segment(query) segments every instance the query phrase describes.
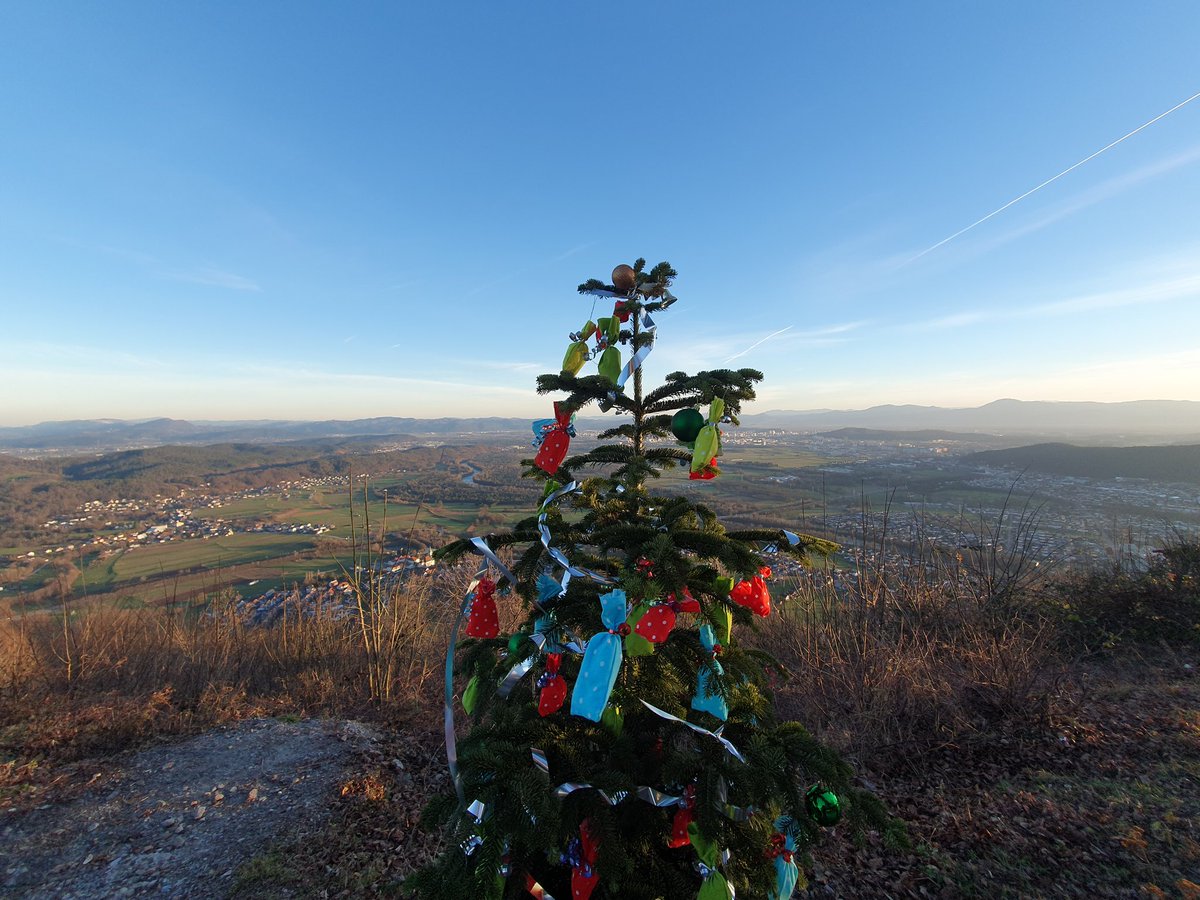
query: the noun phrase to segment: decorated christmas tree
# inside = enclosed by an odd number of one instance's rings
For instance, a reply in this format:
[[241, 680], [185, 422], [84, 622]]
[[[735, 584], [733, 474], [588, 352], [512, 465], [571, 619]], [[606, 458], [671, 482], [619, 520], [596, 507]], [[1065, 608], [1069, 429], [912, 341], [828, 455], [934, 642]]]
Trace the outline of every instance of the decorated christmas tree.
[[[852, 829], [882, 826], [886, 819], [875, 797], [852, 786], [849, 766], [796, 723], [777, 721], [770, 686], [778, 668], [770, 657], [739, 640], [739, 631], [771, 613], [770, 566], [776, 553], [804, 557], [834, 549], [820, 539], [779, 529], [726, 530], [708, 507], [689, 496], [656, 494], [649, 487], [666, 470], [685, 466], [693, 480], [718, 477], [723, 427], [734, 425], [762, 375], [753, 369], [672, 372], [661, 386], [644, 391], [641, 366], [656, 344], [658, 321], [677, 300], [670, 290], [676, 272], [665, 261], [647, 271], [640, 261], [614, 269], [610, 284], [591, 279], [578, 289], [613, 310], [571, 334], [561, 373], [539, 376], [538, 392], [558, 394], [553, 417], [533, 423], [536, 458], [526, 461], [527, 474], [544, 482], [537, 512], [507, 533], [458, 541], [439, 552], [444, 562], [479, 553], [480, 568], [468, 591], [447, 659], [446, 715], [447, 749], [455, 792], [430, 802], [425, 818], [451, 834], [447, 850], [406, 884], [424, 898], [688, 898], [789, 897], [802, 878], [798, 864], [823, 827], [845, 818]], [[619, 417], [592, 448], [571, 456], [574, 414], [590, 404]], [[513, 591], [529, 612], [517, 633], [500, 635], [495, 600]], [[455, 713], [469, 715], [470, 732], [456, 741]], [[583, 374], [594, 358], [597, 374]]]

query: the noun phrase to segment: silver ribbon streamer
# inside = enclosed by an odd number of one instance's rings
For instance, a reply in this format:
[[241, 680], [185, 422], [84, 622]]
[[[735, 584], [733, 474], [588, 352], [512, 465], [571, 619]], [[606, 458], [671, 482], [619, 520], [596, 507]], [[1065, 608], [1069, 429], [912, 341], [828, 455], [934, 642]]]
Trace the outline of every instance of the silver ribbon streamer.
[[497, 690], [498, 696], [506, 700], [517, 684], [532, 668], [536, 660], [536, 656], [530, 656], [515, 665], [507, 674]]
[[456, 793], [460, 808], [466, 808], [465, 795], [457, 765], [456, 739], [454, 721], [453, 698], [454, 655], [459, 630], [465, 618], [476, 588], [489, 568], [486, 561], [480, 567], [466, 591], [459, 613], [453, 625], [448, 646], [445, 664], [444, 705], [444, 732], [448, 766]]
[[[796, 534], [787, 530], [783, 530], [783, 534], [789, 545], [794, 547], [800, 544], [800, 537]], [[779, 546], [778, 542], [772, 542], [763, 547], [763, 552], [770, 554], [776, 554], [779, 550]]]
[[623, 388], [627, 380], [642, 365], [653, 349], [653, 337], [657, 327], [650, 316], [640, 309], [637, 314], [640, 316], [643, 333], [651, 336], [651, 341], [640, 348], [633, 354], [622, 371], [616, 383], [618, 388]]
[[755, 813], [754, 807], [739, 807], [728, 803], [727, 794], [727, 784], [724, 777], [719, 777], [717, 784], [717, 808], [725, 815], [732, 820], [742, 822], [749, 820]]
[[516, 586], [517, 580], [505, 565], [491, 549], [487, 544], [484, 538], [480, 537], [471, 538], [471, 543], [477, 552], [485, 557], [491, 564], [495, 566], [501, 574], [512, 586]]
[[666, 793], [647, 786], [639, 786], [636, 790], [636, 796], [640, 799], [656, 807], [663, 808], [668, 808], [679, 805], [686, 799], [682, 796], [670, 795]]
[[[663, 808], [679, 805], [685, 799], [681, 796], [671, 795], [648, 786], [638, 786], [632, 794], [627, 791], [621, 791], [611, 795], [587, 783], [564, 782], [555, 788], [555, 795], [559, 800], [578, 790], [593, 789], [610, 805], [616, 805], [629, 797], [634, 796], [656, 807]], [[545, 752], [540, 748], [531, 746], [531, 758], [540, 771], [549, 776], [549, 765]]]
[[542, 511], [563, 497], [578, 490], [579, 486], [576, 481], [572, 481], [553, 492], [543, 500], [543, 501], [538, 511]]
[[[531, 656], [514, 665], [507, 674], [496, 692], [502, 699], [506, 699], [518, 683], [531, 669], [536, 662], [537, 656]], [[560, 645], [563, 649], [578, 654], [584, 654], [587, 643], [577, 638]], [[534, 632], [529, 639], [536, 645], [540, 653], [544, 653], [548, 639], [546, 635], [540, 632]]]
[[661, 710], [643, 699], [641, 702], [655, 714], [665, 719], [680, 723], [697, 733], [713, 738], [723, 745], [727, 752], [745, 765], [746, 760], [732, 743], [721, 734], [723, 727], [716, 732], [708, 730]]
[[540, 538], [544, 548], [553, 561], [564, 569], [565, 573], [562, 579], [560, 597], [566, 590], [572, 576], [588, 578], [601, 584], [612, 585], [619, 583], [617, 580], [596, 571], [572, 565], [564, 553], [560, 550], [551, 546], [552, 536], [546, 521], [550, 504], [580, 489], [577, 482], [573, 481], [552, 493], [542, 503], [538, 518], [538, 527]]

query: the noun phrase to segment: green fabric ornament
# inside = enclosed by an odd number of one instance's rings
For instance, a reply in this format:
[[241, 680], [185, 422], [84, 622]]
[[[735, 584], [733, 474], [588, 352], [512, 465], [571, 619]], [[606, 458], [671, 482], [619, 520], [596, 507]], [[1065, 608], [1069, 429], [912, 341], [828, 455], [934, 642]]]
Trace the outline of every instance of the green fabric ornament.
[[725, 402], [720, 398], [714, 398], [711, 404], [707, 421], [700, 430], [694, 442], [693, 457], [690, 471], [695, 475], [712, 477], [715, 472], [713, 461], [722, 454], [719, 424], [724, 414]]
[[735, 894], [724, 877], [717, 869], [720, 862], [720, 852], [716, 842], [701, 834], [698, 824], [693, 821], [688, 826], [688, 836], [701, 864], [706, 868], [707, 872], [696, 900], [733, 900]]
[[619, 737], [623, 731], [624, 723], [624, 718], [619, 708], [609, 704], [604, 710], [601, 716], [601, 724], [605, 726], [615, 737]]
[[602, 352], [597, 365], [597, 373], [615, 385], [620, 376], [622, 367], [620, 350], [615, 346], [610, 346]]
[[674, 414], [671, 421], [671, 431], [678, 441], [687, 444], [694, 442], [705, 423], [705, 419], [702, 413], [697, 409], [689, 408], [678, 411]]
[[806, 806], [810, 816], [819, 825], [828, 827], [836, 824], [841, 819], [840, 801], [836, 794], [816, 783], [806, 791]]
[[631, 630], [624, 638], [624, 653], [626, 657], [646, 656], [654, 654], [654, 644], [634, 630], [639, 620], [643, 617], [650, 607], [650, 603], [642, 602], [636, 606], [632, 612], [628, 615], [626, 621]]
[[478, 675], [473, 675], [470, 679], [462, 695], [461, 701], [463, 708], [469, 715], [473, 713], [478, 701], [479, 683]]
[[518, 631], [511, 635], [508, 641], [508, 653], [515, 653], [521, 645], [526, 636], [524, 632]]
[[[718, 642], [724, 646], [729, 645], [733, 620], [732, 612], [728, 606], [722, 604], [713, 606], [707, 616], [714, 629]], [[719, 597], [727, 597], [734, 587], [733, 579], [728, 576], [719, 576], [714, 582], [714, 592]]]

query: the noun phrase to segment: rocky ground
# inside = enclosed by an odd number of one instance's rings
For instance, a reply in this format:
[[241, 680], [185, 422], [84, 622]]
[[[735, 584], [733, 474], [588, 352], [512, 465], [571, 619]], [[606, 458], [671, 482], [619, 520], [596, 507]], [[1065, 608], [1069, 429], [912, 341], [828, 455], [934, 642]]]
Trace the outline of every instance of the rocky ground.
[[6, 897], [73, 898], [168, 896], [181, 898], [220, 897], [231, 891], [239, 867], [297, 823], [320, 830], [329, 815], [346, 774], [360, 765], [360, 755], [376, 741], [373, 731], [354, 722], [298, 721], [255, 718], [175, 744], [143, 750], [104, 774], [103, 785], [63, 803], [46, 803], [32, 810], [9, 809], [0, 820], [0, 884]]
[[[18, 897], [356, 897], [405, 896], [401, 879], [440, 849], [440, 838], [417, 827], [426, 798], [448, 788], [444, 754], [434, 729], [378, 726], [377, 732], [351, 721], [257, 719], [99, 764], [93, 786], [37, 794], [37, 807], [0, 812], [0, 895]], [[854, 847], [834, 828], [814, 851], [807, 897], [883, 898], [936, 897], [1141, 897], [1200, 899], [1200, 682], [1189, 665], [1137, 663], [1080, 671], [1052, 720], [1040, 729], [995, 728], [939, 750], [895, 759], [863, 774], [894, 813], [906, 821], [913, 848], [889, 851], [876, 842]]]

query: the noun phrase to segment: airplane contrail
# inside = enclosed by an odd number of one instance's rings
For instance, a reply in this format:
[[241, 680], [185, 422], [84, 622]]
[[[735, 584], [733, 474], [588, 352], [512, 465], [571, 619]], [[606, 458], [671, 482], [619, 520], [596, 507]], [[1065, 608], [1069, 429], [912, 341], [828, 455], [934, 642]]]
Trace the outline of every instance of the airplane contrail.
[[784, 328], [772, 333], [761, 339], [744, 350], [724, 360], [722, 364], [730, 362], [748, 353], [770, 339], [791, 329], [794, 326], [790, 325]]
[[946, 244], [1064, 176], [1179, 109], [1200, 97], [1199, 91], [1181, 102], [1100, 149], [996, 209], [946, 238], [934, 244], [906, 261], [905, 265], [911, 263]]

